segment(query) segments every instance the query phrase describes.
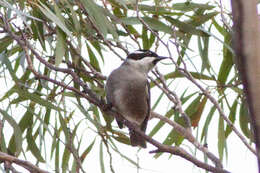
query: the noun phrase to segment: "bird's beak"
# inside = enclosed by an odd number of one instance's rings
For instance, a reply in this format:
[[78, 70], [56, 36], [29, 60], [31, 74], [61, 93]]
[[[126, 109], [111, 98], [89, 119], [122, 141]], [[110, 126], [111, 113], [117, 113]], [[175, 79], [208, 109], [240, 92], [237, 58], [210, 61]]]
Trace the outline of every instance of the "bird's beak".
[[158, 61], [165, 59], [168, 59], [169, 57], [160, 56], [156, 57], [158, 58]]
[[158, 63], [160, 61], [164, 59], [168, 59], [170, 57], [159, 56], [153, 61], [154, 65]]

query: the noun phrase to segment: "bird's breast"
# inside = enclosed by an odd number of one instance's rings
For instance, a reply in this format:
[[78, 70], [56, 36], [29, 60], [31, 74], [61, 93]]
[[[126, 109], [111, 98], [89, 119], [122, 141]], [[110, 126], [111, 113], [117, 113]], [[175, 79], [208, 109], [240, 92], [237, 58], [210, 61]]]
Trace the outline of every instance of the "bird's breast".
[[146, 116], [148, 111], [147, 94], [147, 92], [146, 79], [136, 78], [127, 78], [121, 82], [120, 85], [121, 87], [114, 92], [115, 100], [115, 105], [119, 112], [127, 119], [132, 122], [134, 122], [139, 125], [142, 123]]

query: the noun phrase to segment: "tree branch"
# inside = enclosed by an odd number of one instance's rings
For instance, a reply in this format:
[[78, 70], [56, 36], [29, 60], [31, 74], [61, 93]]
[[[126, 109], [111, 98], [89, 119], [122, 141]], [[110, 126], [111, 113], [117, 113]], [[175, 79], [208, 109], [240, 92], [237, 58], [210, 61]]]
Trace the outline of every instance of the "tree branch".
[[2, 152], [0, 152], [0, 160], [2, 161], [6, 161], [12, 163], [14, 163], [28, 170], [29, 172], [34, 173], [50, 173], [47, 171], [43, 170], [39, 168], [33, 164], [27, 161], [22, 160], [15, 157]]
[[[136, 6], [137, 17], [140, 21], [148, 30], [152, 32], [152, 33], [166, 48], [169, 54], [170, 58], [172, 62], [175, 66], [177, 70], [189, 80], [202, 91], [202, 92], [214, 105], [217, 109], [220, 115], [226, 122], [234, 132], [240, 139], [244, 144], [253, 154], [257, 155], [257, 153], [250, 145], [247, 141], [245, 137], [241, 134], [233, 124], [224, 113], [220, 106], [215, 98], [210, 95], [208, 91], [201, 86], [193, 77], [187, 69], [184, 61], [182, 61], [184, 68], [180, 68], [178, 64], [176, 63], [172, 57], [170, 49], [168, 45], [161, 39], [157, 33], [152, 30], [149, 26], [139, 15], [138, 4], [138, 0], [135, 2], [137, 3]], [[176, 42], [172, 43], [176, 46], [178, 54], [180, 55], [180, 53], [178, 49], [178, 43], [174, 43]]]
[[[69, 69], [62, 68], [56, 67], [43, 59], [31, 46], [23, 34], [20, 36], [15, 35], [10, 28], [8, 23], [5, 23], [4, 28], [11, 37], [18, 42], [19, 45], [25, 50], [28, 67], [34, 74], [38, 78], [43, 79], [60, 86], [66, 89], [73, 91], [87, 99], [89, 102], [99, 107], [103, 111], [111, 115], [116, 116], [122, 116], [117, 113], [110, 110], [106, 110], [106, 106], [103, 100], [99, 99], [97, 95], [90, 90], [83, 81], [82, 82], [75, 72]], [[179, 147], [174, 146], [170, 146], [162, 144], [148, 136], [132, 124], [129, 121], [125, 120], [124, 124], [130, 129], [134, 130], [145, 138], [148, 142], [157, 147], [156, 152], [166, 152], [180, 156], [190, 161], [199, 167], [207, 170], [213, 172], [218, 172], [225, 173], [229, 172], [223, 169], [222, 169], [220, 165], [210, 156], [208, 156], [212, 161], [216, 163], [217, 167], [214, 167], [206, 163], [204, 163], [194, 157], [188, 153], [183, 149]], [[75, 88], [68, 86], [62, 82], [57, 81], [50, 78], [46, 76], [39, 74], [33, 67], [32, 61], [28, 51], [29, 49], [32, 53], [40, 62], [53, 71], [65, 73], [71, 75], [75, 83], [78, 83], [86, 91], [87, 95]], [[190, 142], [194, 139], [190, 138]], [[186, 133], [186, 137], [188, 136]]]

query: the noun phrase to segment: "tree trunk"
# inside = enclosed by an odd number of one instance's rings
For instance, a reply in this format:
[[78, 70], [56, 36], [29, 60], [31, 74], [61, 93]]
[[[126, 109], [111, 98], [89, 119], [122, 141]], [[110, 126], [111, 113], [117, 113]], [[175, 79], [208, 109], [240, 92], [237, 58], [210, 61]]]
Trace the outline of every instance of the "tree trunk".
[[260, 173], [260, 161], [259, 157], [260, 141], [260, 34], [258, 17], [257, 12], [257, 0], [244, 1], [246, 0], [231, 0], [232, 7], [232, 11], [234, 24], [234, 29], [233, 38], [237, 64], [238, 68], [243, 84], [249, 109], [256, 147], [258, 159], [258, 168]]

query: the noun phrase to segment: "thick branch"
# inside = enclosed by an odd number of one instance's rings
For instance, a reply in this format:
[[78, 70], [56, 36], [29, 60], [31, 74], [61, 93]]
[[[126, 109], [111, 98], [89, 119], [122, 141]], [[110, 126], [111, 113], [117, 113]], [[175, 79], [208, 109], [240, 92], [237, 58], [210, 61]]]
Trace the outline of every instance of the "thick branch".
[[0, 152], [0, 160], [3, 161], [7, 161], [11, 163], [14, 163], [26, 169], [32, 173], [48, 173], [48, 171], [43, 170], [39, 168], [33, 164], [27, 161], [22, 160], [15, 157], [2, 152]]

